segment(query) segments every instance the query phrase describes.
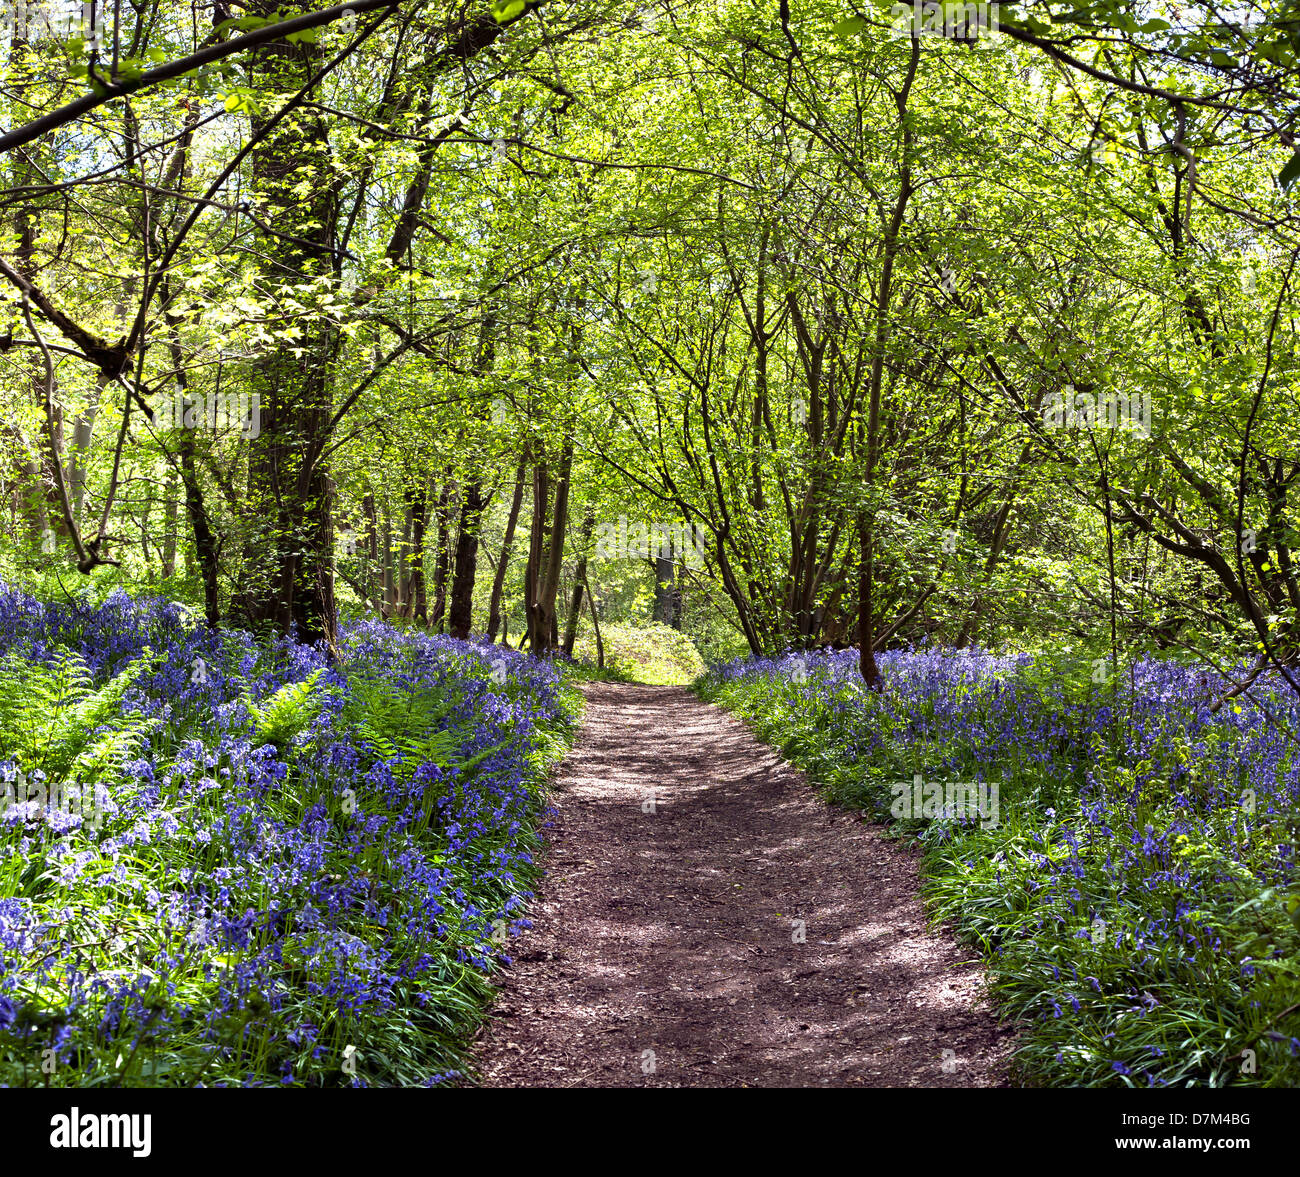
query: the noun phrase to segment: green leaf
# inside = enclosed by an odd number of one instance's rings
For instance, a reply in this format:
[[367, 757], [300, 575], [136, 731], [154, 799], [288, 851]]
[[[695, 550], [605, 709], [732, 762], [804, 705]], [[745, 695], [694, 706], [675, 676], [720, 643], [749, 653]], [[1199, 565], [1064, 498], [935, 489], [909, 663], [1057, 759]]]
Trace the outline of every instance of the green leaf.
[[1290, 159], [1280, 172], [1277, 178], [1278, 183], [1284, 191], [1289, 191], [1290, 187], [1300, 175], [1300, 150], [1296, 150]]
[[272, 23], [272, 18], [253, 16], [244, 17], [225, 20], [215, 26], [214, 31], [236, 30], [241, 32], [252, 31], [266, 26]]
[[514, 19], [522, 13], [526, 7], [526, 0], [493, 0], [491, 7], [492, 15], [497, 22], [503, 24]]
[[862, 31], [866, 23], [861, 17], [850, 17], [839, 21], [832, 27], [832, 33], [842, 38], [847, 38]]

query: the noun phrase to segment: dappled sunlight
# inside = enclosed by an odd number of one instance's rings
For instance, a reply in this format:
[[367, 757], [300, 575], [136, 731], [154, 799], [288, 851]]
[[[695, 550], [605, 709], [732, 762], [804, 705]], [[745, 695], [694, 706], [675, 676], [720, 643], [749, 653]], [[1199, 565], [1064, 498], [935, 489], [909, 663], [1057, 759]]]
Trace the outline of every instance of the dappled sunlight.
[[586, 724], [560, 778], [545, 887], [532, 930], [520, 937], [500, 1001], [508, 1011], [490, 1030], [479, 1061], [487, 1085], [816, 1086], [979, 1086], [1003, 1082], [1003, 1037], [982, 1000], [979, 975], [945, 935], [927, 930], [916, 894], [916, 858], [855, 818], [828, 809], [795, 771], [737, 722], [678, 689], [588, 683]]

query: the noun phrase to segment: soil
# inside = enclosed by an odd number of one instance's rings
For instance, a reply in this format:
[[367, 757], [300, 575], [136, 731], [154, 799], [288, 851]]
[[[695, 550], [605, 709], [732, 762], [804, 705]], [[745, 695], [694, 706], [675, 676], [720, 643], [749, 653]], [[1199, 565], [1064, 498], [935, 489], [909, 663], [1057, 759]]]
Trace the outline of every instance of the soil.
[[999, 1026], [983, 993], [983, 972], [943, 929], [929, 929], [918, 894], [918, 855], [854, 814], [828, 806], [801, 775], [733, 718], [681, 688], [594, 683], [584, 685], [587, 707], [584, 729], [557, 779], [544, 878], [529, 914], [535, 925], [512, 941], [498, 999], [476, 1045], [477, 1080], [487, 1087], [1005, 1087], [1010, 1032]]

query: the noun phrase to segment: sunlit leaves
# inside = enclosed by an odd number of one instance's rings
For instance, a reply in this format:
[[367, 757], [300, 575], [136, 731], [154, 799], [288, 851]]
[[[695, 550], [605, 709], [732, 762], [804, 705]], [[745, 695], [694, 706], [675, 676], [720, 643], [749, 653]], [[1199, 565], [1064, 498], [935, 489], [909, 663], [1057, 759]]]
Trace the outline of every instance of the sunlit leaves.
[[498, 23], [505, 24], [521, 15], [527, 6], [527, 0], [492, 0], [491, 9], [493, 17]]

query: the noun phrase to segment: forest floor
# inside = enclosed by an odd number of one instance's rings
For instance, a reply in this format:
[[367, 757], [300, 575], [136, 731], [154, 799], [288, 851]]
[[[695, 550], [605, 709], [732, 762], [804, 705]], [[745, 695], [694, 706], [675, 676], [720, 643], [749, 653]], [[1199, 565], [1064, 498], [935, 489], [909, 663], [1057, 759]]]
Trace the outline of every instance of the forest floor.
[[927, 929], [918, 889], [918, 856], [853, 814], [827, 806], [803, 777], [735, 719], [680, 688], [589, 682], [584, 729], [559, 774], [543, 879], [529, 914], [535, 926], [511, 942], [500, 994], [475, 1048], [478, 1080], [490, 1087], [746, 1087], [843, 1086], [888, 1087], [1004, 1086], [1010, 1039], [983, 998], [983, 972], [946, 932]]

